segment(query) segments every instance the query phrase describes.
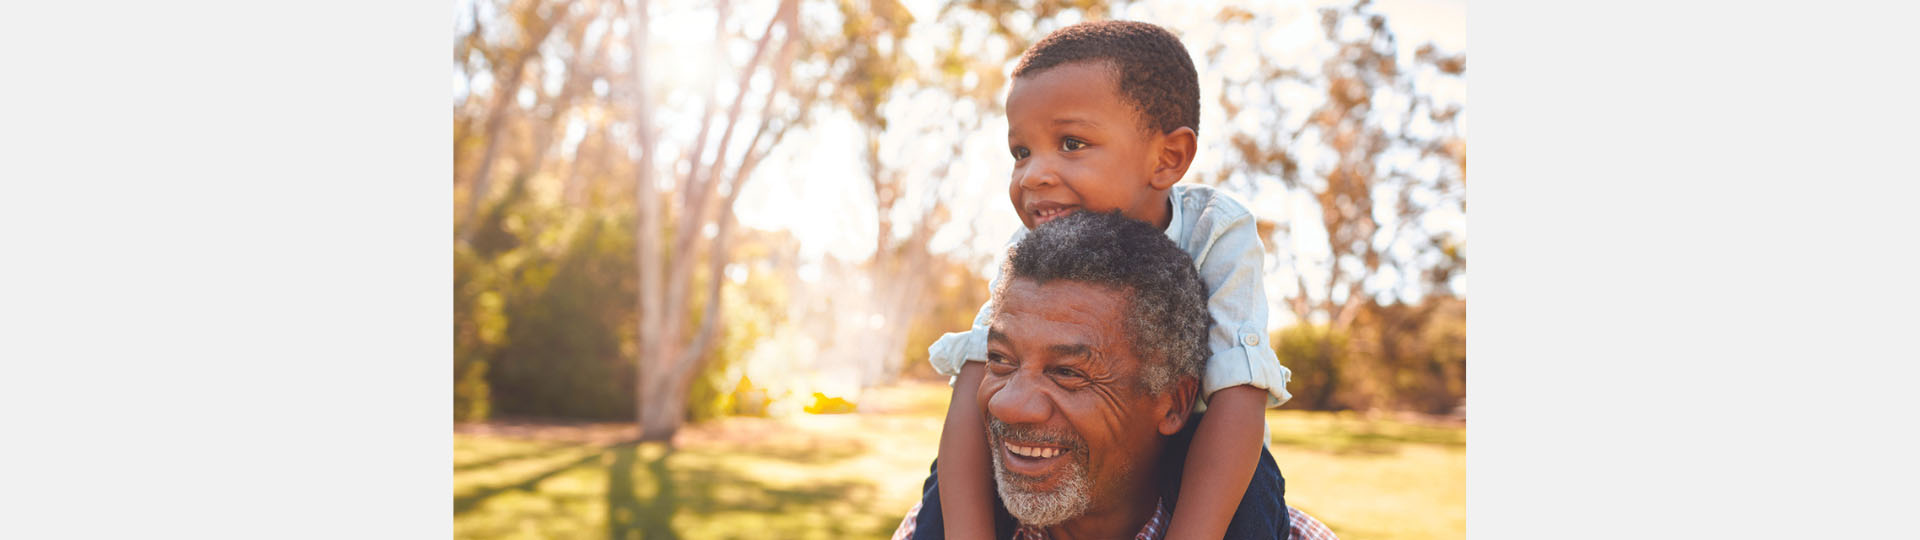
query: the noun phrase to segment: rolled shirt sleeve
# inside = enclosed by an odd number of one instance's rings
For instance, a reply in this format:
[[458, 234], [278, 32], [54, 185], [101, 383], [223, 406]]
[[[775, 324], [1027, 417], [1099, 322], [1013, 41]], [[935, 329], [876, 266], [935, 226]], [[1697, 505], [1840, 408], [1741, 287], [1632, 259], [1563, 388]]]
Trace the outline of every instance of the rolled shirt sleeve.
[[952, 377], [957, 376], [966, 361], [985, 362], [987, 325], [990, 318], [992, 302], [982, 305], [970, 329], [966, 331], [945, 333], [929, 347], [929, 361], [938, 373]]

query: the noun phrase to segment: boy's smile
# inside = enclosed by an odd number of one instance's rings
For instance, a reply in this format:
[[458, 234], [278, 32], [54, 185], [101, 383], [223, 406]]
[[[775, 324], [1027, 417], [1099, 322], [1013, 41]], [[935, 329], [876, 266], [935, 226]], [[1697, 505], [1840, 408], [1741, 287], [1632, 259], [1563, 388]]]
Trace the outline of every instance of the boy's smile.
[[[1065, 64], [1015, 79], [1005, 104], [1009, 123], [1009, 146], [1015, 161], [1009, 188], [1011, 201], [1027, 229], [1080, 210], [1103, 212], [1119, 210], [1126, 216], [1165, 229], [1169, 224], [1170, 210], [1166, 192], [1182, 176], [1192, 157], [1192, 131], [1185, 127], [1163, 135], [1146, 127], [1142, 113], [1118, 91], [1115, 74], [1106, 62], [1090, 61]], [[1169, 143], [1184, 138], [1186, 149], [1169, 148]]]

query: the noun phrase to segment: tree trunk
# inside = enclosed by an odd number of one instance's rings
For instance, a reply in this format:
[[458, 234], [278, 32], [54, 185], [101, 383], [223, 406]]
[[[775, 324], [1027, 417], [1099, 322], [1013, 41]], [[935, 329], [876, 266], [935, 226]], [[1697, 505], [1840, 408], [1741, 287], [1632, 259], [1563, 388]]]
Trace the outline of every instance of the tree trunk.
[[[641, 284], [636, 416], [641, 440], [668, 440], [684, 424], [690, 385], [711, 352], [723, 308], [721, 286], [728, 257], [728, 239], [733, 233], [733, 205], [757, 161], [766, 154], [793, 122], [783, 125], [766, 147], [756, 147], [772, 121], [771, 113], [763, 109], [753, 140], [740, 160], [728, 174], [727, 149], [742, 114], [742, 106], [755, 74], [763, 68], [766, 47], [774, 30], [784, 24], [787, 37], [781, 48], [782, 57], [790, 53], [797, 31], [797, 0], [783, 0], [758, 43], [751, 60], [740, 69], [738, 90], [726, 118], [716, 152], [696, 154], [685, 175], [676, 175], [675, 185], [683, 205], [675, 218], [674, 239], [664, 238], [660, 191], [651, 178], [654, 140], [645, 89], [646, 2], [642, 0], [630, 14], [636, 78], [640, 86], [636, 127], [644, 147], [637, 203], [640, 207], [638, 253]], [[697, 257], [704, 252], [708, 258], [706, 299], [707, 309], [690, 337], [686, 332]], [[783, 72], [771, 67], [776, 83], [767, 92], [789, 91]], [[708, 225], [716, 226], [716, 234], [709, 239], [700, 234]], [[723, 199], [713, 199], [723, 183], [729, 189]], [[803, 117], [805, 103], [796, 111]], [[674, 259], [669, 264], [662, 260], [669, 255]]]
[[655, 426], [655, 437], [659, 429], [676, 430], [678, 424], [668, 427], [653, 417], [671, 412], [662, 410], [658, 377], [663, 371], [665, 357], [658, 352], [667, 337], [655, 333], [663, 316], [660, 275], [661, 271], [660, 249], [661, 223], [659, 194], [653, 177], [654, 141], [647, 90], [646, 53], [649, 18], [647, 0], [637, 0], [629, 15], [631, 49], [630, 56], [634, 65], [635, 122], [634, 127], [641, 154], [636, 165], [636, 260], [639, 275], [638, 322], [637, 334], [640, 356], [636, 362], [636, 420], [644, 440], [650, 434], [646, 427]]

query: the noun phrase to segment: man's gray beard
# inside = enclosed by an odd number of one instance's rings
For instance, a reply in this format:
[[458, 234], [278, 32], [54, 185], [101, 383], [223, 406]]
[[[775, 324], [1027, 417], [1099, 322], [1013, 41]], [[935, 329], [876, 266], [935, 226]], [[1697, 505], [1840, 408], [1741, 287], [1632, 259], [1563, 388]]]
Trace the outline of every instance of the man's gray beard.
[[[990, 453], [992, 459], [998, 492], [1009, 513], [1023, 524], [1038, 527], [1050, 527], [1084, 514], [1091, 505], [1091, 487], [1085, 462], [1085, 452], [1068, 452], [1069, 461], [1055, 492], [1032, 491], [1031, 481], [1007, 471], [1003, 462], [1000, 437], [996, 436], [993, 441], [994, 447]], [[1005, 433], [1005, 424], [989, 426], [999, 433]], [[990, 424], [998, 421], [990, 418]]]

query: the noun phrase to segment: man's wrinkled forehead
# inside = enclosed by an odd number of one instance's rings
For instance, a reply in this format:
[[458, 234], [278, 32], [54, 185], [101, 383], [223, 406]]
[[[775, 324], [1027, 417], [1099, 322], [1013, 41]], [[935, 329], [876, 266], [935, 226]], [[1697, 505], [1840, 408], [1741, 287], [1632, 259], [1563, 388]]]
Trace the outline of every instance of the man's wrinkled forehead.
[[[999, 305], [989, 321], [988, 341], [1011, 346], [1017, 338], [1044, 340], [1049, 351], [1056, 355], [1097, 355], [1103, 352], [1111, 354], [1124, 347], [1128, 336], [1123, 322], [1130, 300], [1125, 291], [1101, 285], [1071, 280], [1051, 280], [1044, 282], [1016, 276], [1005, 286]], [[1044, 326], [1039, 331], [1021, 325]]]

